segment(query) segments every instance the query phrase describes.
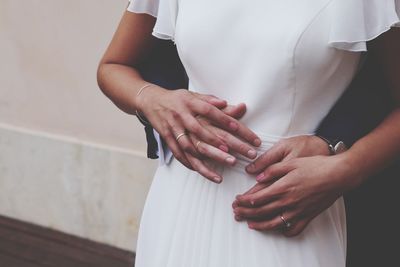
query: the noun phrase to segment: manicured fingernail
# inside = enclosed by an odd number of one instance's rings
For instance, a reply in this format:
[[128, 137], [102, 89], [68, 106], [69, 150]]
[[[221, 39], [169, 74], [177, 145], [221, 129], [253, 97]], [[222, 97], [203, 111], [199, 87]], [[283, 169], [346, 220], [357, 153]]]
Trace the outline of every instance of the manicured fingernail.
[[232, 205], [232, 206], [234, 209], [238, 207], [238, 202], [239, 201], [235, 200]]
[[249, 153], [247, 153], [250, 158], [255, 158], [257, 155], [257, 151], [256, 151], [252, 149], [247, 152]]
[[221, 183], [222, 182], [222, 178], [217, 176], [212, 179], [217, 183]]
[[224, 160], [229, 164], [234, 164], [235, 162], [235, 158], [233, 157], [228, 157]]
[[254, 225], [250, 223], [248, 223], [248, 226], [250, 229], [254, 229]]
[[237, 215], [234, 216], [235, 220], [239, 222], [243, 220], [243, 218], [241, 216]]
[[246, 171], [252, 171], [255, 167], [256, 166], [252, 163], [253, 164], [249, 164], [247, 167], [246, 165]]
[[225, 145], [221, 145], [220, 144], [219, 149], [225, 152], [228, 152], [229, 150], [229, 148]]
[[238, 124], [234, 122], [230, 122], [229, 125], [230, 129], [235, 130], [239, 129], [238, 128]]
[[261, 181], [265, 178], [265, 174], [264, 173], [260, 173], [262, 174], [259, 174], [256, 178], [257, 181]]
[[258, 138], [253, 141], [253, 145], [258, 147], [259, 146], [261, 145], [262, 141]]

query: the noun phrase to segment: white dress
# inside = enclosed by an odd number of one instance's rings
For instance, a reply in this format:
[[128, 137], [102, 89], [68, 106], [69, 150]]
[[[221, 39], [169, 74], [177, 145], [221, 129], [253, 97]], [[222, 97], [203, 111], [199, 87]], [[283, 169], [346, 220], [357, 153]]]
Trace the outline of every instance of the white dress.
[[[263, 143], [258, 153], [264, 152], [281, 138], [312, 133], [350, 83], [357, 70], [361, 51], [366, 51], [366, 41], [374, 38], [399, 22], [400, 0], [255, 0], [251, 1], [235, 0], [133, 0], [128, 7], [129, 11], [149, 14], [158, 18], [153, 33], [156, 37], [174, 40], [190, 80], [189, 90], [216, 95], [232, 103], [247, 103], [248, 110], [241, 121], [258, 133]], [[218, 185], [185, 168], [181, 163], [174, 159], [161, 165], [157, 170], [147, 199], [141, 221], [136, 258], [136, 267], [256, 267], [277, 266], [290, 267], [305, 266], [337, 267], [345, 266], [346, 244], [346, 231], [344, 202], [340, 199], [311, 222], [301, 235], [293, 238], [286, 238], [279, 233], [269, 232], [260, 232], [249, 229], [246, 222], [235, 222], [231, 205], [237, 194], [243, 193], [255, 184], [255, 178], [243, 171], [248, 160], [241, 158], [235, 167], [215, 166], [224, 176], [223, 184]]]

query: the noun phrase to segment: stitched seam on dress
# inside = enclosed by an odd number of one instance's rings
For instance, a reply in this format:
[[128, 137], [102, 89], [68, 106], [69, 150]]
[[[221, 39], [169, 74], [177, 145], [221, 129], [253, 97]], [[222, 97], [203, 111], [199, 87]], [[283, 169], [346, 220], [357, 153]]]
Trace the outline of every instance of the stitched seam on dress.
[[296, 104], [297, 94], [297, 74], [296, 69], [297, 71], [296, 64], [296, 55], [297, 49], [304, 35], [313, 24], [326, 9], [333, 1], [334, 0], [329, 0], [321, 9], [311, 20], [304, 29], [300, 35], [296, 43], [293, 51], [292, 60], [292, 65], [294, 76], [294, 87], [292, 105], [290, 121], [286, 131], [286, 136], [290, 133], [292, 126], [293, 122], [294, 112]]

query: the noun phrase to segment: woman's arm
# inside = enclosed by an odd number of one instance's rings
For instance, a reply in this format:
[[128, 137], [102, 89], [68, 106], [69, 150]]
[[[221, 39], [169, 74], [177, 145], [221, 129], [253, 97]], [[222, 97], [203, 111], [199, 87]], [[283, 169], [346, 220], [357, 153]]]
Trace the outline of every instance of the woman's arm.
[[227, 102], [213, 96], [197, 94], [184, 90], [169, 91], [153, 84], [141, 90], [148, 83], [142, 79], [136, 68], [152, 50], [154, 40], [151, 34], [155, 21], [155, 19], [149, 15], [126, 12], [123, 17], [113, 38], [100, 63], [98, 70], [98, 82], [101, 89], [119, 108], [130, 114], [135, 114], [139, 112], [145, 115], [152, 125], [160, 134], [166, 142], [176, 158], [188, 167], [200, 172], [204, 176], [219, 183], [222, 177], [204, 166], [200, 160], [201, 154], [197, 150], [189, 138], [189, 133], [203, 142], [220, 149], [225, 157], [231, 156], [227, 152], [229, 145], [217, 134], [201, 124], [198, 120], [199, 115], [211, 121], [220, 128], [236, 135], [245, 140], [244, 146], [251, 150], [251, 145], [259, 145], [260, 141], [254, 133], [234, 118], [219, 110], [227, 106]]
[[[258, 230], [274, 230], [282, 227], [283, 223], [279, 215], [283, 214], [286, 219], [294, 224], [290, 229], [285, 229], [285, 234], [291, 236], [299, 234], [313, 218], [330, 206], [339, 197], [345, 192], [358, 186], [374, 173], [382, 169], [394, 159], [400, 155], [400, 53], [400, 29], [393, 29], [371, 43], [370, 52], [377, 58], [384, 69], [393, 97], [396, 101], [396, 106], [392, 113], [374, 130], [369, 134], [355, 143], [347, 152], [334, 156], [319, 156], [298, 158], [288, 155], [284, 155], [285, 151], [276, 147], [259, 158], [248, 171], [258, 176], [258, 183], [254, 187], [244, 194], [239, 196], [233, 204], [235, 216], [237, 220], [246, 220], [251, 228]], [[286, 156], [290, 157], [283, 161], [276, 164], [276, 159]], [[289, 153], [299, 153], [290, 149]], [[300, 148], [301, 154], [306, 150]], [[269, 163], [263, 166], [260, 162]], [[320, 150], [320, 154], [327, 153]]]

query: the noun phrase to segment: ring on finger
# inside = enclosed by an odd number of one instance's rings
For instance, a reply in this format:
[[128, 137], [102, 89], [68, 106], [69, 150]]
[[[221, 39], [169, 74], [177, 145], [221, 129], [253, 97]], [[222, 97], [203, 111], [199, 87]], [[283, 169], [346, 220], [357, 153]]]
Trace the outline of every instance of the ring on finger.
[[286, 227], [286, 229], [290, 228], [292, 225], [292, 223], [287, 220], [283, 215], [282, 213], [280, 216], [281, 221], [283, 222], [285, 227]]
[[198, 151], [199, 144], [200, 146], [201, 141], [197, 141], [195, 145], [195, 147]]
[[176, 141], [178, 142], [179, 139], [183, 136], [187, 135], [186, 132], [185, 132], [178, 134], [176, 137]]

